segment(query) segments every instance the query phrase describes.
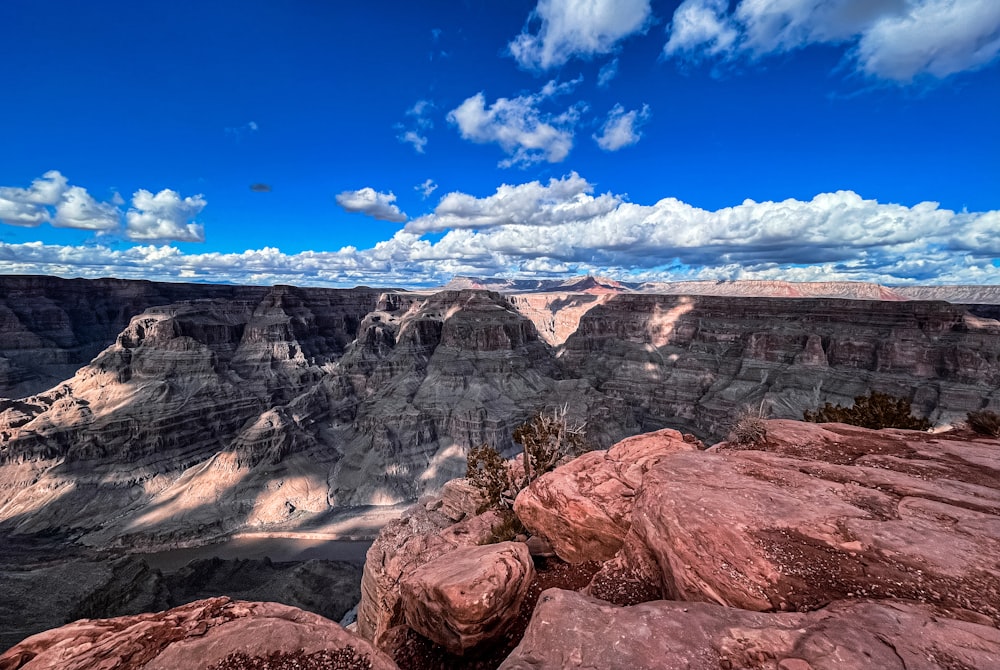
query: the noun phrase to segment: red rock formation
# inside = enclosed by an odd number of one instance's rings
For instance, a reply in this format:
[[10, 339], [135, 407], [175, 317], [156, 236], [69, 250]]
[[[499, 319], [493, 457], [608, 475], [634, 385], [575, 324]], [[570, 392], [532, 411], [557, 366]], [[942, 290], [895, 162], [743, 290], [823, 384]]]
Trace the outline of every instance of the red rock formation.
[[695, 450], [677, 430], [665, 429], [654, 433], [629, 438], [613, 446], [610, 451], [589, 452], [540, 477], [518, 495], [514, 508], [522, 523], [531, 531], [546, 538], [559, 558], [571, 563], [609, 560], [618, 551], [630, 526], [633, 500], [642, 484], [644, 473], [668, 455], [680, 451]]
[[768, 421], [766, 450], [730, 450], [722, 444], [705, 453], [678, 453], [653, 468], [645, 477], [643, 490], [635, 504], [632, 528], [623, 553], [639, 547], [656, 561], [665, 596], [682, 600], [703, 600], [751, 610], [811, 610], [850, 597], [903, 598], [932, 603], [962, 618], [1000, 622], [1000, 568], [994, 558], [1000, 554], [1000, 444], [997, 440], [969, 439], [910, 431], [873, 431], [845, 425]]
[[762, 614], [721, 607], [713, 604], [658, 601], [622, 608], [570, 591], [551, 589], [543, 592], [522, 642], [500, 666], [501, 670], [560, 670], [572, 668], [600, 668], [604, 670], [709, 670], [751, 668], [787, 670], [928, 670], [943, 668], [973, 668], [985, 670], [1000, 667], [1000, 629], [943, 617], [931, 607], [895, 601], [845, 601], [820, 611], [808, 613]]
[[323, 617], [275, 603], [258, 603], [216, 598], [193, 603], [164, 612], [99, 620], [82, 620], [28, 638], [0, 656], [0, 670], [92, 670], [96, 668], [114, 668], [118, 670], [207, 670], [222, 666], [235, 655], [247, 661], [282, 655], [300, 659], [300, 668], [310, 669], [310, 657], [319, 657], [325, 652], [346, 650], [367, 661], [372, 670], [392, 670], [397, 667], [393, 661], [366, 642]]
[[518, 615], [535, 572], [531, 557], [525, 544], [519, 541], [456, 549], [420, 566], [404, 577], [400, 585], [403, 612], [407, 623], [411, 628], [457, 655], [500, 636]]

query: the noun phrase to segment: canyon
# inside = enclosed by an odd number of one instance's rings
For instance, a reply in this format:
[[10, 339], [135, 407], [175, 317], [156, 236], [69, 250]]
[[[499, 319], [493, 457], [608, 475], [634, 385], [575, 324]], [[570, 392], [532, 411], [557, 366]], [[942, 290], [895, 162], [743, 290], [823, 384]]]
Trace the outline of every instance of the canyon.
[[513, 456], [512, 430], [537, 412], [565, 406], [572, 422], [585, 425], [591, 446], [604, 449], [636, 434], [674, 427], [712, 445], [725, 437], [738, 413], [746, 409], [778, 419], [796, 419], [824, 402], [846, 403], [872, 389], [908, 398], [916, 413], [944, 427], [976, 409], [1000, 409], [1000, 317], [987, 289], [962, 293], [965, 303], [907, 299], [904, 291], [839, 286], [802, 287], [776, 298], [777, 286], [740, 287], [740, 291], [767, 295], [711, 295], [608, 284], [601, 280], [500, 292], [466, 284], [433, 293], [371, 288], [337, 290], [288, 287], [247, 287], [0, 276], [0, 540], [28, 558], [69, 546], [85, 558], [198, 545], [246, 531], [370, 539], [408, 504], [465, 473], [467, 449], [485, 443]]

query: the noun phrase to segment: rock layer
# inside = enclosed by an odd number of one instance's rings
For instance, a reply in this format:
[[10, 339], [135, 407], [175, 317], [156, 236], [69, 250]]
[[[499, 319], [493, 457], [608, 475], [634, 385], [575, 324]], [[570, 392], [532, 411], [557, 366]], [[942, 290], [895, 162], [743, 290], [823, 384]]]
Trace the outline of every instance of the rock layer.
[[422, 565], [403, 578], [400, 589], [405, 620], [412, 629], [457, 655], [500, 636], [518, 615], [534, 574], [532, 559], [525, 544], [517, 541], [456, 549]]
[[705, 453], [677, 453], [650, 470], [635, 506], [630, 533], [623, 550], [627, 563], [631, 552], [638, 552], [635, 563], [646, 566], [651, 556], [666, 596], [674, 599], [708, 601], [749, 610], [811, 610], [850, 597], [904, 598], [933, 604], [957, 617], [1000, 623], [1000, 568], [994, 559], [1000, 552], [1000, 446], [996, 440], [969, 439], [907, 431], [872, 431], [845, 425], [768, 421], [766, 450], [731, 450], [725, 443]]
[[946, 618], [932, 608], [911, 603], [858, 601], [843, 602], [821, 611], [804, 614], [759, 614], [709, 604], [658, 601], [622, 608], [574, 592], [552, 589], [543, 592], [522, 642], [500, 666], [501, 670], [552, 670], [572, 668], [601, 668], [607, 670], [709, 670], [745, 668], [776, 668], [780, 670], [929, 670], [941, 668], [993, 668], [1000, 662], [1000, 629]]
[[[567, 404], [573, 422], [586, 422], [589, 441], [604, 448], [629, 435], [670, 425], [706, 438], [723, 436], [740, 406], [749, 403], [788, 418], [828, 401], [844, 402], [873, 388], [910, 398], [917, 412], [945, 422], [979, 407], [1000, 408], [1000, 323], [985, 313], [940, 303], [715, 298], [627, 294], [510, 296], [467, 290], [424, 295], [367, 290], [207, 287], [186, 295], [205, 298], [152, 307], [132, 318], [112, 343], [67, 381], [45, 392], [0, 404], [0, 532], [70, 534], [93, 546], [172, 546], [245, 530], [292, 529], [320, 522], [335, 510], [408, 501], [464, 473], [467, 450], [486, 442], [512, 454], [511, 431], [537, 411]], [[63, 345], [76, 357], [131, 310], [182, 292], [179, 287], [126, 283], [81, 284], [35, 278], [0, 278], [13, 317], [9, 350], [41, 360]], [[105, 307], [87, 296], [87, 287], [110, 290]], [[83, 306], [56, 300], [61, 286]], [[125, 288], [141, 296], [130, 303]]]
[[304, 658], [323, 652], [347, 650], [370, 662], [372, 670], [391, 670], [397, 667], [394, 662], [365, 641], [349, 633], [336, 624], [319, 616], [276, 603], [257, 603], [218, 598], [196, 602], [164, 612], [101, 620], [83, 620], [30, 637], [0, 656], [0, 670], [89, 670], [97, 667], [124, 670], [174, 670], [181, 668], [208, 670], [237, 654], [248, 660], [265, 658], [275, 654], [286, 654]]
[[668, 455], [680, 451], [691, 451], [695, 449], [677, 430], [665, 429], [655, 433], [632, 437], [617, 444], [608, 451], [590, 452], [538, 478], [519, 494], [515, 502], [514, 509], [522, 523], [533, 533], [546, 539], [560, 558], [570, 563], [609, 560], [619, 550], [631, 524], [632, 506], [646, 472]]

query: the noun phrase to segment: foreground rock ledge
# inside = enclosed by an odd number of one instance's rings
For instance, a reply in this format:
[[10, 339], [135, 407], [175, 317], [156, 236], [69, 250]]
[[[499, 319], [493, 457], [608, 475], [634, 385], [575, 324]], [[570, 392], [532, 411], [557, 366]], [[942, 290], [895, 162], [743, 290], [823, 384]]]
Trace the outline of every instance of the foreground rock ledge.
[[280, 604], [236, 601], [223, 597], [199, 601], [163, 612], [99, 620], [82, 620], [28, 638], [0, 656], [0, 670], [91, 670], [95, 668], [122, 670], [208, 670], [217, 667], [234, 653], [251, 660], [289, 654], [302, 659], [301, 668], [310, 669], [309, 656], [330, 652], [348, 651], [368, 662], [372, 670], [397, 670], [395, 663], [368, 643], [323, 617]]
[[766, 614], [726, 608], [714, 604], [658, 601], [622, 608], [572, 591], [550, 589], [543, 592], [522, 642], [501, 666], [499, 670], [538, 670], [574, 668], [601, 668], [605, 670], [725, 670], [741, 668], [778, 668], [782, 670], [926, 670], [942, 668], [1000, 668], [1000, 630], [989, 626], [943, 618], [930, 607], [895, 601], [844, 601], [817, 612]]

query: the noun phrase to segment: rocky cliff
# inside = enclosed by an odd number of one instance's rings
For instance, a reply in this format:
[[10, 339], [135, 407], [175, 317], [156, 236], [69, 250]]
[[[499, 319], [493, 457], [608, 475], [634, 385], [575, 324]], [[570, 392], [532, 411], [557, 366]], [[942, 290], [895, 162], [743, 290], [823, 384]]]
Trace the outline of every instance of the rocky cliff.
[[[702, 452], [672, 429], [625, 440], [606, 452], [590, 452], [541, 476], [518, 495], [513, 509], [533, 537], [475, 547], [497, 539], [495, 511], [476, 514], [475, 491], [456, 481], [385, 528], [367, 555], [357, 630], [406, 668], [603, 668], [629, 670], [661, 668], [811, 670], [857, 668], [995, 668], [1000, 661], [1000, 524], [1000, 440], [960, 432], [937, 435], [901, 430], [873, 431], [841, 424], [808, 424], [776, 419], [766, 422], [766, 438], [751, 446], [722, 443]], [[508, 604], [502, 617], [484, 615], [484, 605]], [[533, 554], [533, 560], [514, 560], [517, 552]]]
[[980, 407], [1000, 408], [1000, 324], [986, 310], [975, 314], [948, 303], [688, 296], [551, 294], [509, 296], [472, 289], [426, 295], [374, 290], [211, 287], [190, 288], [195, 298], [145, 308], [142, 301], [165, 299], [180, 286], [138, 284], [139, 300], [114, 303], [114, 291], [127, 293], [132, 282], [83, 283], [20, 277], [4, 284], [7, 305], [23, 294], [22, 316], [5, 350], [46, 360], [59, 358], [62, 344], [77, 357], [130, 310], [138, 310], [95, 357], [64, 382], [40, 393], [0, 403], [0, 530], [25, 534], [58, 532], [98, 547], [147, 547], [200, 541], [244, 529], [313, 529], [333, 512], [407, 501], [464, 472], [467, 448], [487, 442], [510, 452], [512, 429], [540, 409], [567, 404], [573, 421], [585, 421], [590, 442], [604, 448], [631, 434], [674, 425], [709, 441], [724, 436], [736, 413], [745, 405], [788, 419], [827, 401], [844, 402], [873, 389], [907, 397], [917, 412], [944, 423]]
[[721, 443], [705, 451], [670, 428], [624, 440], [607, 451], [590, 452], [536, 479], [517, 496], [514, 509], [532, 536], [503, 541], [501, 514], [480, 510], [482, 496], [464, 480], [454, 480], [385, 528], [367, 555], [356, 636], [324, 618], [282, 605], [210, 598], [165, 612], [100, 620], [82, 620], [28, 638], [0, 656], [0, 669], [125, 668], [377, 668], [413, 670], [606, 668], [610, 670], [720, 669], [803, 670], [920, 669], [993, 670], [1000, 662], [1000, 441], [961, 431], [940, 434], [775, 420], [766, 422], [766, 437], [752, 446]]

